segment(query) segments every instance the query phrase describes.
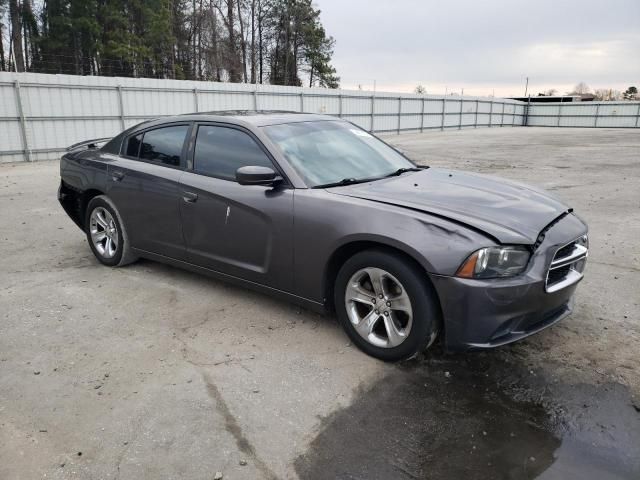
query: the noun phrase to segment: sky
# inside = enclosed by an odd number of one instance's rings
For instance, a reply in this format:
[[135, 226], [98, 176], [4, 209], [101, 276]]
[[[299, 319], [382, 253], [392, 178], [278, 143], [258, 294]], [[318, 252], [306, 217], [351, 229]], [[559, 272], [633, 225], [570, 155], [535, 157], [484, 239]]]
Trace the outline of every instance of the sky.
[[412, 92], [419, 83], [431, 94], [452, 93], [483, 96], [487, 95], [504, 96], [524, 95], [526, 78], [530, 77], [528, 93], [534, 95], [552, 88], [562, 93], [569, 92], [578, 82], [585, 82], [591, 89], [610, 88], [623, 91], [630, 85], [640, 86], [640, 0], [404, 0], [314, 0], [314, 5], [321, 10], [321, 19], [325, 29], [336, 41], [333, 63], [341, 79], [341, 88], [371, 90], [379, 91]]

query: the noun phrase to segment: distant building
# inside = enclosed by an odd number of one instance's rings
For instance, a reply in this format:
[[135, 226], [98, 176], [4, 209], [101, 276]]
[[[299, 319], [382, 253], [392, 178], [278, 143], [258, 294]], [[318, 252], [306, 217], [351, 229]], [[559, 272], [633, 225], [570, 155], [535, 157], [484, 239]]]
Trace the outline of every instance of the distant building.
[[595, 96], [592, 94], [584, 94], [580, 95], [576, 94], [577, 95], [558, 95], [550, 96], [542, 95], [527, 97], [509, 97], [512, 99], [525, 102], [531, 101], [533, 103], [549, 103], [556, 102], [565, 103], [572, 102], [591, 101], [595, 100]]

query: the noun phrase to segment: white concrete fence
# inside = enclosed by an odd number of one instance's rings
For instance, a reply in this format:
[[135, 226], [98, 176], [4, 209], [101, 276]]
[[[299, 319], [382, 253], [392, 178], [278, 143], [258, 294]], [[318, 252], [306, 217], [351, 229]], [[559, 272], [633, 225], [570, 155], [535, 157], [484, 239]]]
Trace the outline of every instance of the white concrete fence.
[[423, 95], [292, 87], [169, 80], [37, 74], [33, 73], [0, 73], [0, 162], [32, 161], [58, 158], [70, 144], [89, 139], [113, 136], [124, 129], [149, 118], [183, 113], [228, 110], [281, 110], [329, 114], [351, 121], [365, 129], [378, 133], [394, 133], [482, 127], [531, 126], [639, 127], [640, 102], [597, 102], [554, 104], [533, 104], [500, 98]]
[[623, 101], [617, 102], [608, 101], [604, 102], [539, 103], [530, 103], [527, 110], [525, 126], [574, 127], [623, 128], [640, 128], [640, 102]]
[[422, 95], [277, 86], [167, 80], [37, 74], [33, 73], [0, 73], [0, 162], [32, 161], [56, 158], [71, 144], [88, 139], [113, 136], [124, 129], [149, 118], [183, 113], [228, 110], [282, 110], [335, 115], [376, 133], [455, 129], [478, 127], [519, 126], [523, 124], [526, 104], [513, 100], [492, 98]]

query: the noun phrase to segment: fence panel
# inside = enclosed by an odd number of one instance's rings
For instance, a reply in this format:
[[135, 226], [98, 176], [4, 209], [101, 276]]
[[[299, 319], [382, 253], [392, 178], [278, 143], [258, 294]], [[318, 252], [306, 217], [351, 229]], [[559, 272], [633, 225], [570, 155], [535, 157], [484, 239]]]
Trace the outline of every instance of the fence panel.
[[639, 127], [640, 102], [598, 102], [562, 104], [531, 104], [500, 98], [423, 95], [275, 86], [168, 80], [36, 74], [32, 73], [0, 73], [0, 162], [49, 159], [58, 157], [68, 145], [87, 139], [111, 136], [144, 120], [160, 116], [201, 111], [240, 110], [283, 110], [334, 115], [346, 119], [367, 130], [394, 133], [481, 127], [518, 126], [523, 125], [605, 127]]
[[640, 102], [631, 101], [613, 102], [582, 102], [560, 103], [530, 103], [527, 126], [577, 127], [604, 128], [640, 128]]

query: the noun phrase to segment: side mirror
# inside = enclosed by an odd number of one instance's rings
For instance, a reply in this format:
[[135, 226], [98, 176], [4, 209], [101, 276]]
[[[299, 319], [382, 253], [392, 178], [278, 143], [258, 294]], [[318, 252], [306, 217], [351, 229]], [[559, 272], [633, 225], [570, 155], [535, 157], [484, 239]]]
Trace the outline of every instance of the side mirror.
[[242, 185], [273, 185], [282, 180], [282, 178], [271, 168], [260, 166], [244, 166], [236, 170], [236, 181]]

